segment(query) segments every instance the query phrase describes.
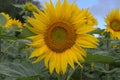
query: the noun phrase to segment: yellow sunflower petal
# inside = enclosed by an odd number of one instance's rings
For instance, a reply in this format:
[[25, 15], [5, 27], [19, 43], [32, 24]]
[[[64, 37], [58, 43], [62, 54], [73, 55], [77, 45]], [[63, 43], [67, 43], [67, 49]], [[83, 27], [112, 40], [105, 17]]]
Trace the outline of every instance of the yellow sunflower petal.
[[34, 41], [38, 41], [39, 39], [43, 39], [44, 37], [44, 35], [42, 34], [38, 34], [40, 35], [30, 36], [26, 38], [31, 39]]
[[55, 14], [56, 12], [56, 17], [59, 18], [60, 18], [61, 13], [61, 9], [59, 8], [61, 8], [61, 4], [60, 0], [58, 0], [57, 4], [56, 5], [55, 12], [56, 10]]
[[61, 54], [56, 54], [56, 64], [55, 68], [57, 73], [60, 74], [61, 70]]
[[77, 45], [82, 46], [80, 47], [91, 48], [96, 48], [96, 45], [95, 45], [98, 41], [95, 37], [91, 36], [88, 34], [82, 34], [84, 35], [79, 35], [79, 37], [76, 41]]
[[95, 30], [97, 29], [92, 27], [86, 26], [81, 26], [81, 28], [78, 28], [76, 32], [78, 34], [87, 33]]
[[32, 53], [29, 58], [38, 57], [46, 52], [47, 48], [45, 45], [40, 48], [36, 49], [32, 52]]
[[44, 41], [44, 39], [39, 39], [38, 41], [34, 41], [34, 42], [30, 44], [26, 44], [33, 47], [40, 47], [45, 44]]
[[80, 61], [84, 62], [83, 53], [84, 55], [86, 54], [82, 52], [75, 47], [73, 47], [72, 50], [77, 56]]
[[67, 55], [63, 53], [62, 55], [61, 53], [61, 65], [62, 73], [64, 74], [66, 72], [67, 66], [67, 62], [68, 64], [67, 59]]
[[[81, 68], [82, 66], [78, 60], [78, 58], [76, 54], [73, 52], [75, 51], [69, 50], [69, 52], [71, 56], [72, 57], [74, 62], [76, 62]], [[74, 69], [74, 68], [73, 67], [73, 69]]]
[[47, 55], [46, 54], [44, 62], [46, 67], [48, 68], [49, 66], [49, 61], [52, 56], [52, 52], [48, 51], [49, 53], [50, 54], [46, 53]]
[[52, 57], [50, 59], [49, 64], [49, 68], [50, 74], [52, 74], [56, 64], [56, 53], [52, 53]]
[[51, 0], [50, 0], [50, 4], [47, 2], [45, 2], [46, 8], [47, 6], [47, 10], [46, 13], [48, 13], [50, 17], [52, 17], [51, 19], [52, 21], [57, 19], [56, 18], [55, 9], [53, 4]]
[[[72, 68], [75, 69], [74, 64], [74, 62], [73, 58], [70, 53], [72, 52], [67, 50], [66, 53], [67, 56], [68, 54], [67, 59], [67, 61]], [[70, 54], [70, 55], [69, 56], [69, 54]]]
[[78, 51], [82, 56], [86, 57], [87, 54], [86, 51], [79, 46], [78, 45], [74, 45], [73, 48], [74, 49], [76, 50], [74, 51]]
[[40, 61], [45, 58], [46, 55], [42, 55], [40, 56], [34, 61], [31, 63], [36, 63]]

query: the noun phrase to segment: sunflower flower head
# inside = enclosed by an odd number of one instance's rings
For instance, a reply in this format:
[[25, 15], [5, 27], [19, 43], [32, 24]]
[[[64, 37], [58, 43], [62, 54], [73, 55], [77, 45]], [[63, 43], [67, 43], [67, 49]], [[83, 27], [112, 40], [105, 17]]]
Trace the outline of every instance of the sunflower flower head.
[[110, 12], [109, 13], [106, 17], [105, 19], [107, 31], [110, 32], [110, 35], [112, 39], [116, 39], [116, 38], [120, 40], [120, 9], [118, 8], [116, 9], [115, 9]]
[[37, 35], [33, 36], [30, 36], [29, 39], [32, 39], [33, 42], [30, 44], [28, 45], [35, 48], [31, 55], [30, 54], [30, 58], [36, 57], [37, 59], [32, 63], [40, 62], [38, 61], [44, 60], [45, 67], [46, 66], [49, 70], [51, 74], [54, 70], [55, 71], [59, 74], [64, 74], [66, 71], [68, 66], [71, 66], [74, 70], [74, 63], [76, 63], [82, 67], [81, 62], [84, 62], [84, 57], [86, 57], [86, 51], [82, 48], [96, 48], [96, 45], [98, 41], [95, 37], [87, 33], [96, 29], [91, 26], [90, 28], [90, 25], [82, 25], [86, 23], [84, 23], [84, 17], [85, 19], [84, 11], [81, 11], [75, 3], [70, 4], [69, 5], [68, 0], [64, 0], [64, 1], [62, 4], [60, 0], [56, 3], [56, 6], [53, 5], [52, 0], [50, 0], [50, 3], [47, 2], [45, 3], [46, 7], [43, 7], [44, 12], [40, 10], [38, 10], [37, 14], [36, 12], [32, 13], [34, 14], [34, 18], [30, 17], [28, 17], [28, 23], [32, 25], [32, 27], [28, 26], [25, 26], [34, 33]]
[[29, 2], [28, 1], [25, 5], [25, 8], [26, 10], [31, 12], [35, 10], [35, 5], [33, 3]]
[[19, 20], [13, 19], [7, 14], [3, 13], [0, 13], [6, 18], [6, 22], [4, 26], [7, 28], [14, 26], [18, 26], [18, 28], [22, 28], [22, 24]]
[[22, 23], [18, 20], [14, 19], [11, 19], [7, 22], [6, 26], [7, 28], [11, 27], [16, 26], [19, 28], [22, 28]]

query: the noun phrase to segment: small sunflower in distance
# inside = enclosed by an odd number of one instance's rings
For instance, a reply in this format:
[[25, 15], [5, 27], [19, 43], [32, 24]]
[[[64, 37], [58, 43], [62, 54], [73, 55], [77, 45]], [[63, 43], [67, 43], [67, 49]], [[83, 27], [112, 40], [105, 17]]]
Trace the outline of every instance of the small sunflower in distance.
[[8, 21], [6, 25], [7, 28], [14, 26], [17, 26], [18, 28], [22, 28], [22, 24], [19, 20], [13, 19], [12, 19]]
[[112, 39], [116, 39], [116, 38], [120, 40], [120, 9], [118, 8], [116, 9], [115, 9], [110, 12], [109, 12], [108, 16], [107, 14], [105, 19], [107, 31], [110, 32], [110, 35]]
[[18, 26], [18, 28], [22, 28], [22, 24], [19, 20], [13, 19], [9, 16], [9, 14], [4, 13], [0, 13], [6, 18], [6, 22], [4, 26], [7, 28], [9, 28], [13, 26]]
[[50, 0], [50, 3], [46, 2], [46, 7], [43, 7], [43, 11], [39, 10], [36, 14], [34, 11], [34, 18], [28, 17], [28, 23], [29, 23], [33, 26], [31, 27], [28, 25], [29, 26], [25, 26], [34, 33], [37, 35], [35, 36], [31, 36], [28, 38], [34, 41], [30, 44], [29, 45], [35, 48], [35, 49], [30, 56], [30, 58], [36, 57], [37, 59], [32, 63], [40, 62], [38, 61], [44, 60], [45, 67], [46, 66], [49, 70], [51, 74], [54, 70], [59, 74], [63, 74], [65, 73], [68, 66], [69, 64], [74, 70], [74, 63], [76, 63], [80, 65], [82, 68], [81, 62], [84, 62], [84, 57], [86, 57], [86, 51], [82, 48], [96, 48], [96, 45], [98, 41], [95, 37], [87, 33], [96, 29], [89, 25], [87, 26], [88, 25], [83, 26], [84, 22], [85, 15], [84, 17], [84, 12], [81, 12], [81, 11], [75, 3], [70, 4], [69, 5], [68, 0], [64, 0], [64, 1], [62, 4], [60, 0], [56, 3], [56, 6], [53, 5], [52, 0]]
[[26, 10], [32, 12], [38, 10], [37, 6], [36, 6], [31, 2], [27, 2], [24, 7], [25, 9]]

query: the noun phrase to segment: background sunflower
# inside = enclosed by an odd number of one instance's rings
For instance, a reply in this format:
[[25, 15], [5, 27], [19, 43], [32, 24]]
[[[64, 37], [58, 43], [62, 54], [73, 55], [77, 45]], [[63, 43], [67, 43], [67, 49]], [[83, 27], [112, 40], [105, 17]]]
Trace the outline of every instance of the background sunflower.
[[105, 17], [107, 31], [111, 33], [110, 34], [111, 38], [116, 39], [117, 37], [120, 41], [120, 9], [118, 8], [116, 9], [110, 11], [112, 12], [110, 12], [106, 15], [106, 19]]

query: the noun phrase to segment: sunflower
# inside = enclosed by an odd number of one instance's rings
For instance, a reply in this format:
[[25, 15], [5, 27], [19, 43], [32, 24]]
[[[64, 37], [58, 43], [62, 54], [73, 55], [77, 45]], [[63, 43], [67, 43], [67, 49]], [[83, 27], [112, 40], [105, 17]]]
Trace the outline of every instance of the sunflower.
[[34, 11], [35, 8], [33, 7], [36, 6], [32, 4], [34, 3], [28, 2], [25, 4], [25, 9], [29, 11]]
[[30, 44], [29, 45], [35, 48], [31, 55], [30, 54], [30, 58], [36, 57], [37, 59], [32, 63], [40, 62], [38, 61], [44, 60], [45, 67], [46, 66], [49, 70], [51, 74], [54, 70], [59, 74], [63, 74], [65, 73], [68, 66], [68, 65], [75, 69], [74, 64], [75, 63], [79, 64], [82, 68], [81, 62], [84, 62], [84, 57], [86, 57], [86, 51], [82, 48], [96, 48], [96, 45], [98, 41], [95, 37], [87, 33], [96, 29], [89, 25], [87, 26], [88, 25], [83, 26], [84, 22], [85, 15], [84, 17], [84, 12], [81, 11], [75, 3], [70, 4], [69, 5], [68, 0], [64, 0], [64, 1], [62, 4], [60, 0], [56, 3], [56, 6], [54, 6], [51, 0], [50, 1], [50, 3], [45, 2], [46, 6], [47, 7], [43, 7], [44, 11], [44, 12], [39, 10], [36, 14], [34, 11], [34, 18], [28, 17], [28, 23], [32, 25], [30, 26], [25, 26], [34, 33], [36, 34], [35, 36], [31, 36], [28, 38], [34, 41]]
[[30, 12], [38, 11], [39, 10], [38, 7], [31, 2], [27, 2], [24, 6], [25, 10], [29, 11]]
[[18, 28], [22, 28], [22, 24], [19, 20], [13, 19], [9, 16], [9, 14], [4, 13], [0, 13], [6, 18], [6, 21], [4, 26], [8, 28], [14, 26], [18, 26]]
[[115, 9], [110, 12], [109, 13], [106, 17], [105, 19], [106, 25], [107, 23], [106, 27], [108, 32], [110, 32], [110, 35], [112, 39], [114, 39], [118, 38], [120, 41], [120, 9], [118, 8], [116, 9]]
[[18, 28], [22, 28], [22, 23], [18, 20], [14, 19], [10, 19], [10, 21], [9, 19], [6, 25], [7, 28], [14, 26], [17, 26]]

